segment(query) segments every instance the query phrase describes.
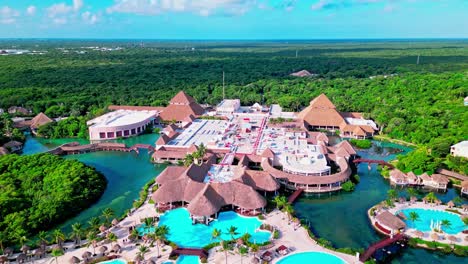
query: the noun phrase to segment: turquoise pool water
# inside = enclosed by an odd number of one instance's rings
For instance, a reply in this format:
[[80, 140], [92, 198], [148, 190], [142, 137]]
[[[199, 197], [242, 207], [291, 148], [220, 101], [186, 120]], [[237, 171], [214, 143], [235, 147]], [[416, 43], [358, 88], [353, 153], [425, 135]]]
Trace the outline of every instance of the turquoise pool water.
[[452, 234], [456, 234], [465, 230], [465, 226], [459, 215], [444, 211], [417, 208], [413, 209], [404, 209], [400, 211], [408, 218], [411, 212], [416, 212], [419, 216], [419, 220], [412, 222], [410, 219], [404, 220], [408, 227], [416, 229], [425, 232], [431, 231], [431, 221], [435, 222], [439, 222], [443, 220], [449, 220], [451, 225], [448, 227], [443, 227], [442, 225], [442, 229], [445, 233]]
[[297, 253], [286, 257], [277, 262], [277, 264], [288, 264], [309, 263], [332, 264], [345, 264], [346, 262], [340, 258], [336, 256], [327, 253], [319, 252], [305, 252], [301, 253]]
[[[222, 231], [221, 239], [226, 240], [232, 239], [230, 235], [226, 233], [230, 227], [233, 226], [237, 227], [237, 231], [239, 234], [233, 237], [236, 238], [242, 236], [242, 234], [247, 233], [251, 234], [250, 242], [257, 243], [263, 243], [269, 240], [271, 233], [267, 231], [255, 231], [261, 226], [261, 221], [256, 217], [243, 217], [232, 211], [220, 213], [217, 220], [211, 222], [208, 226], [203, 224], [197, 224], [193, 225], [188, 211], [184, 208], [179, 208], [167, 212], [160, 217], [159, 225], [166, 225], [170, 228], [168, 239], [173, 242], [182, 247], [188, 247], [201, 248], [213, 242], [211, 235], [214, 228], [218, 229]], [[144, 234], [148, 231], [144, 225], [138, 228], [140, 234]]]
[[98, 263], [105, 264], [127, 264], [127, 262], [125, 260], [121, 259], [116, 259], [108, 261], [100, 262]]
[[176, 263], [177, 264], [198, 264], [200, 263], [199, 258], [198, 256], [192, 256], [184, 255], [180, 255], [177, 260]]

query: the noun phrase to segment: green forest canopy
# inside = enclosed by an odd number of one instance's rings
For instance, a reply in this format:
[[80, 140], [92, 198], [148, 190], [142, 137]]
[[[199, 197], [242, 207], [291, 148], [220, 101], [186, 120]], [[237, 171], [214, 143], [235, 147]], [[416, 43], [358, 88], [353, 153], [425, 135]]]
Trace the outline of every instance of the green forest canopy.
[[63, 221], [80, 212], [98, 200], [106, 188], [107, 182], [104, 176], [93, 169], [78, 161], [65, 159], [51, 154], [39, 154], [28, 156], [8, 155], [0, 156], [0, 209], [0, 231], [6, 239], [2, 242], [13, 243], [18, 243], [23, 236], [28, 237], [42, 230], [48, 230]]

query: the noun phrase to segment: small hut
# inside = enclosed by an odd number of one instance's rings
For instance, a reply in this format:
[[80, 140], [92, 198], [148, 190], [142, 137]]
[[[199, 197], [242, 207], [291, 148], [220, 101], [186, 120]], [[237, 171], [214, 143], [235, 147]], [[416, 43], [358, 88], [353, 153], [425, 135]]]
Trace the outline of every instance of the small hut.
[[442, 201], [438, 199], [436, 199], [435, 202], [436, 205], [441, 205], [442, 203]]
[[116, 253], [120, 253], [121, 249], [121, 246], [119, 244], [115, 244], [114, 246], [113, 244], [112, 251]]
[[92, 253], [88, 251], [86, 251], [82, 254], [82, 258], [85, 260], [87, 260], [91, 258], [92, 257]]
[[106, 246], [101, 246], [98, 250], [102, 255], [106, 255], [105, 254], [108, 249]]
[[8, 247], [4, 249], [4, 253], [7, 257], [8, 256], [13, 254], [13, 249], [9, 247]]
[[4, 264], [8, 262], [8, 258], [5, 256], [0, 256], [0, 264]]
[[41, 248], [35, 249], [33, 253], [34, 256], [38, 258], [42, 258], [45, 254], [45, 248], [44, 250], [41, 246]]
[[458, 240], [455, 236], [451, 235], [450, 235], [446, 238], [453, 243], [456, 243]]
[[399, 203], [404, 204], [406, 202], [406, 198], [404, 197], [399, 197]]
[[70, 264], [78, 264], [80, 263], [80, 259], [78, 257], [74, 256], [70, 258], [69, 261]]
[[16, 259], [17, 263], [25, 263], [27, 258], [27, 255], [23, 253], [20, 253], [17, 257]]
[[119, 221], [118, 220], [114, 218], [112, 221], [112, 225], [114, 226], [118, 225]]
[[20, 249], [24, 254], [28, 254], [27, 253], [30, 249], [30, 247], [29, 246], [25, 244], [26, 245], [23, 245]]
[[107, 229], [108, 228], [104, 225], [101, 225], [99, 228], [100, 232], [105, 232]]
[[418, 200], [418, 198], [414, 196], [411, 196], [410, 198], [410, 202], [413, 203], [417, 202]]
[[455, 205], [453, 201], [452, 200], [448, 202], [447, 205], [449, 208], [453, 208]]
[[413, 233], [416, 237], [421, 238], [425, 235], [424, 234], [422, 231], [416, 230], [414, 231], [413, 232]]

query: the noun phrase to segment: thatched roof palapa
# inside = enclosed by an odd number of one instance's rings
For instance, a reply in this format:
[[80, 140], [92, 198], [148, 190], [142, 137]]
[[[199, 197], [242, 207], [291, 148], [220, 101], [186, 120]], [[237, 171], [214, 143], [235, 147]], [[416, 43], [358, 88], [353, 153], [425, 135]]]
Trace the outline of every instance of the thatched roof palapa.
[[80, 259], [78, 257], [74, 256], [70, 258], [69, 261], [70, 264], [76, 264], [80, 263]]
[[376, 216], [376, 220], [381, 224], [394, 230], [397, 230], [402, 229], [406, 227], [406, 224], [399, 218], [388, 211], [384, 211], [382, 212]]

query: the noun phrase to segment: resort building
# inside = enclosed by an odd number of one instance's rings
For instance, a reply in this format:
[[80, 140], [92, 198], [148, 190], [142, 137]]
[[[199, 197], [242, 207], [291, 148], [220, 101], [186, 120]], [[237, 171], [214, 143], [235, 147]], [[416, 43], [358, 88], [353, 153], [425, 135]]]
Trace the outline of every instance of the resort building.
[[404, 185], [402, 186], [410, 185], [415, 186], [420, 185], [422, 184], [422, 180], [412, 172], [410, 172], [406, 174], [397, 169], [394, 169], [390, 171], [390, 181], [392, 184], [399, 185]]
[[2, 146], [7, 150], [7, 153], [5, 154], [12, 153], [16, 153], [21, 151], [23, 147], [23, 143], [16, 141], [10, 141], [6, 143]]
[[448, 178], [440, 174], [434, 174], [430, 176], [426, 173], [419, 175], [423, 185], [427, 187], [434, 188], [440, 190], [446, 190], [449, 182]]
[[452, 146], [450, 151], [451, 155], [461, 157], [468, 158], [468, 140], [467, 140], [460, 142]]
[[321, 94], [310, 102], [310, 105], [300, 112], [297, 117], [304, 122], [304, 126], [310, 131], [319, 130], [340, 131], [340, 136], [350, 138], [363, 139], [372, 137], [376, 131], [378, 131], [377, 125], [371, 120], [364, 119], [362, 114], [353, 112], [338, 112], [335, 106], [325, 94]]
[[290, 74], [290, 76], [297, 77], [310, 77], [317, 76], [317, 74], [313, 74], [306, 70], [300, 70], [302, 71], [295, 72]]
[[36, 134], [37, 130], [39, 127], [47, 124], [53, 122], [53, 120], [41, 112], [32, 119], [29, 126], [32, 132], [32, 133]]
[[23, 107], [13, 106], [8, 108], [8, 113], [11, 114], [19, 114], [28, 115], [32, 113], [32, 111]]
[[240, 101], [239, 99], [224, 99], [221, 103], [216, 106], [216, 113], [217, 115], [228, 116], [232, 115], [236, 112], [238, 111], [241, 106]]
[[466, 180], [462, 182], [461, 187], [461, 194], [464, 195], [468, 195], [468, 180]]
[[400, 233], [403, 232], [406, 227], [406, 224], [399, 218], [388, 211], [383, 211], [376, 216], [375, 219], [374, 225], [378, 230], [387, 235]]
[[264, 193], [269, 192], [276, 192], [279, 188], [279, 184], [275, 181], [273, 177], [266, 172], [260, 171], [252, 171], [242, 166], [226, 166], [213, 164], [217, 158], [214, 156], [199, 166], [195, 164], [190, 165], [188, 168], [180, 166], [172, 166], [168, 167], [156, 178], [156, 182], [159, 186], [158, 190], [153, 194], [152, 198], [159, 210], [164, 210], [171, 209], [178, 206], [186, 206], [194, 222], [209, 223], [211, 219], [216, 218], [219, 211], [235, 209], [239, 213], [247, 215], [255, 215], [262, 212], [266, 204], [266, 199], [257, 192], [259, 191]]
[[176, 122], [180, 126], [184, 126], [184, 123], [190, 123], [193, 119], [202, 115], [206, 112], [200, 105], [196, 103], [195, 99], [187, 94], [183, 91], [180, 91], [177, 95], [172, 98], [168, 106], [164, 108], [160, 114], [160, 118], [164, 121], [169, 122]]
[[154, 111], [117, 110], [103, 115], [87, 122], [89, 129], [89, 137], [91, 141], [115, 139], [118, 138], [134, 136], [143, 133], [147, 127], [154, 125], [157, 118], [158, 112]]

